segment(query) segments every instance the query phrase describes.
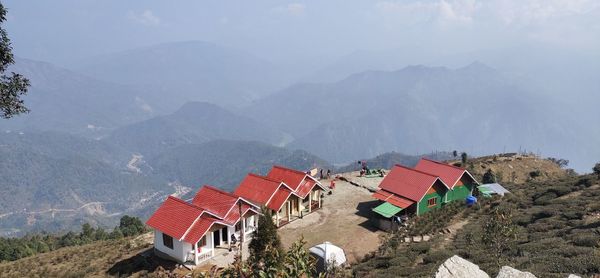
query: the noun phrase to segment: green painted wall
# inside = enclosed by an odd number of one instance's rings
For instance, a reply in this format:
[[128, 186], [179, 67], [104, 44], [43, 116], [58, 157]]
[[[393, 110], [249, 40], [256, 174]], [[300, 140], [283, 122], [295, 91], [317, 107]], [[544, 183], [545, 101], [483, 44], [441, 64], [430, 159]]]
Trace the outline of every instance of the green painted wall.
[[[417, 215], [421, 215], [430, 211], [443, 205], [444, 195], [446, 194], [446, 190], [442, 187], [441, 187], [436, 184], [434, 186], [437, 192], [433, 193], [427, 194], [417, 203], [418, 208]], [[428, 200], [432, 198], [436, 198], [437, 200], [436, 205], [431, 207], [428, 207]], [[441, 194], [438, 192], [442, 192]]]
[[468, 195], [469, 196], [471, 193], [472, 185], [468, 184], [470, 185], [465, 185], [455, 186], [452, 191], [449, 192], [448, 201], [464, 201]]

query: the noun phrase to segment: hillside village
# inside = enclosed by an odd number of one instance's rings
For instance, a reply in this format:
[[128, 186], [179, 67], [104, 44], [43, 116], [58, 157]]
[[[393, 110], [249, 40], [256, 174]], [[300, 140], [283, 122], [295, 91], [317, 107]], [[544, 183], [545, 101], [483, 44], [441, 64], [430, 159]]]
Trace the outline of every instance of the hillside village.
[[[390, 249], [406, 250], [406, 260], [425, 259], [416, 265], [429, 267], [424, 271], [430, 276], [444, 260], [456, 254], [463, 256], [467, 253], [452, 253], [463, 240], [464, 230], [484, 219], [492, 207], [506, 202], [513, 203], [524, 194], [544, 196], [542, 188], [532, 191], [523, 184], [567, 183], [573, 179], [574, 191], [558, 199], [570, 200], [568, 196], [586, 196], [599, 186], [592, 176], [579, 178], [562, 169], [553, 161], [532, 156], [511, 154], [469, 159], [466, 169], [459, 167], [457, 161], [440, 162], [423, 158], [414, 168], [397, 165], [383, 171], [369, 169], [370, 176], [358, 164], [355, 172], [337, 173], [322, 179], [307, 172], [275, 166], [264, 177], [250, 172], [235, 190], [228, 192], [209, 185], [202, 186], [191, 200], [182, 200], [170, 195], [146, 223], [155, 231], [150, 234], [134, 239], [110, 259], [96, 269], [100, 273], [111, 274], [120, 273], [135, 276], [164, 273], [184, 276], [188, 273], [202, 273], [230, 267], [238, 254], [241, 240], [243, 256], [248, 257], [247, 246], [257, 228], [258, 220], [264, 209], [268, 209], [285, 248], [290, 248], [298, 238], [303, 237], [307, 248], [327, 241], [341, 248], [347, 259], [344, 271], [336, 275], [362, 277], [373, 261], [389, 255]], [[504, 197], [483, 197], [479, 191], [481, 178], [489, 168], [497, 169], [512, 169], [516, 177], [530, 176], [524, 182], [516, 183], [508, 181], [505, 185], [510, 193]], [[0, 265], [0, 274], [30, 260], [42, 260], [67, 250], [60, 250]], [[374, 271], [368, 277], [386, 277], [385, 273], [394, 276], [416, 276], [412, 265], [409, 270]], [[477, 203], [468, 208], [466, 199], [473, 194], [478, 197]], [[493, 275], [495, 267], [491, 267], [485, 259], [481, 267]], [[414, 252], [420, 248], [434, 245], [441, 247]], [[595, 223], [593, 218], [584, 218], [586, 223]], [[394, 260], [388, 259], [389, 268], [394, 266]], [[568, 273], [586, 274], [591, 272], [579, 272], [575, 270]], [[541, 175], [533, 177], [531, 173], [540, 171]], [[404, 186], [416, 189], [404, 192]], [[97, 246], [111, 246], [108, 242]], [[588, 183], [578, 187], [582, 180]], [[431, 255], [440, 256], [432, 261]], [[83, 246], [70, 251], [88, 248]], [[49, 273], [55, 270], [48, 266]], [[427, 225], [434, 220], [434, 226]], [[478, 258], [475, 263], [483, 262]]]

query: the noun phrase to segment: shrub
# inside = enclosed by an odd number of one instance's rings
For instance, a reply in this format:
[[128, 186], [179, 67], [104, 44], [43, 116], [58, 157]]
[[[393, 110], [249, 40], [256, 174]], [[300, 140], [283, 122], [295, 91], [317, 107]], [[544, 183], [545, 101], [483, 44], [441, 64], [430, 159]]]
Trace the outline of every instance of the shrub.
[[547, 192], [551, 192], [555, 193], [559, 197], [567, 194], [571, 192], [572, 191], [571, 187], [566, 186], [562, 185], [564, 186], [555, 186], [548, 189]]
[[543, 173], [539, 170], [534, 170], [536, 171], [531, 171], [529, 174], [530, 177], [534, 179], [541, 176], [542, 174]]
[[427, 242], [418, 242], [420, 243], [415, 243], [410, 246], [410, 250], [419, 254], [423, 254], [427, 253], [430, 249], [431, 247], [431, 243]]
[[426, 255], [423, 259], [424, 263], [431, 264], [429, 263], [440, 264], [447, 259], [453, 256], [453, 252], [452, 252], [448, 250], [439, 250], [430, 253]]
[[589, 234], [578, 234], [573, 237], [572, 241], [575, 246], [594, 247], [598, 247], [599, 237], [595, 235]]

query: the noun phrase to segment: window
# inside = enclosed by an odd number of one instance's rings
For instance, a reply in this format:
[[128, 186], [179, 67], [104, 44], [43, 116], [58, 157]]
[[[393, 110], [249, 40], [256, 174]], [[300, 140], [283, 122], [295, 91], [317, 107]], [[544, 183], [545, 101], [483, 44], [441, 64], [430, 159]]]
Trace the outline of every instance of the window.
[[428, 207], [436, 206], [437, 204], [437, 198], [435, 197], [428, 199]]
[[241, 222], [238, 222], [235, 226], [235, 232], [237, 232], [241, 230]]
[[172, 237], [168, 235], [163, 233], [162, 235], [163, 245], [171, 249], [173, 249], [173, 239]]

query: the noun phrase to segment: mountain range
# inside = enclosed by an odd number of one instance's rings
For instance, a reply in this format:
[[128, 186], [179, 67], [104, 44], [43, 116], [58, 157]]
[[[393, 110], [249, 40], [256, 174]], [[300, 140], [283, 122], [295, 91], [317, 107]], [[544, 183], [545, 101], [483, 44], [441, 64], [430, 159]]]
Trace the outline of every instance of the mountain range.
[[172, 114], [157, 117], [119, 128], [110, 135], [107, 140], [132, 152], [139, 153], [146, 156], [155, 155], [169, 149], [185, 144], [197, 144], [219, 139], [238, 140], [255, 140], [281, 146], [286, 144], [290, 136], [253, 119], [235, 114], [227, 110], [212, 104], [204, 102], [189, 102]]
[[95, 78], [120, 84], [132, 85], [149, 91], [151, 94], [148, 98], [162, 102], [161, 105], [171, 109], [178, 107], [189, 101], [206, 101], [224, 106], [238, 106], [246, 104], [286, 85], [291, 79], [279, 67], [263, 59], [242, 51], [207, 42], [197, 41], [166, 43], [98, 56], [81, 62], [77, 70]]
[[[585, 163], [589, 164], [599, 153], [589, 138], [597, 138], [595, 132], [586, 129], [576, 114], [570, 113], [565, 104], [544, 93], [530, 91], [496, 70], [481, 63], [474, 63], [456, 70], [442, 67], [411, 66], [397, 71], [370, 71], [354, 74], [340, 81], [329, 83], [308, 83], [295, 85], [258, 101], [246, 109], [245, 113], [292, 134], [295, 139], [287, 147], [304, 149], [334, 163], [346, 163], [358, 157], [372, 157], [387, 151], [396, 151], [404, 153], [425, 153], [437, 150], [462, 150], [476, 154], [522, 150], [526, 149], [550, 156], [577, 157], [582, 163], [573, 165], [580, 167]], [[577, 146], [571, 146], [571, 142], [577, 142]]]
[[557, 97], [481, 63], [474, 63], [461, 68], [411, 66], [396, 70], [365, 70], [333, 81], [295, 83], [285, 87], [290, 79], [274, 65], [246, 53], [203, 42], [186, 42], [160, 45], [97, 57], [70, 71], [44, 62], [21, 59], [10, 70], [24, 74], [33, 82], [25, 101], [32, 113], [0, 122], [0, 175], [4, 178], [0, 183], [0, 234], [13, 235], [36, 230], [61, 230], [79, 227], [85, 221], [111, 227], [123, 212], [145, 217], [170, 193], [186, 198], [204, 183], [231, 190], [248, 172], [265, 173], [272, 164], [279, 164], [299, 169], [337, 165], [347, 170], [355, 169], [357, 159], [376, 158], [368, 160], [371, 167], [386, 168], [395, 163], [411, 164], [419, 158], [418, 154], [456, 150], [473, 156], [499, 152], [532, 151], [542, 155], [570, 159], [573, 169], [586, 171], [600, 156], [596, 143], [600, 137], [600, 130], [591, 128], [598, 118], [597, 112], [588, 109], [593, 101], [584, 106]]
[[20, 58], [9, 70], [24, 74], [31, 82], [31, 86], [24, 100], [31, 112], [6, 121], [0, 121], [0, 129], [7, 130], [61, 131], [86, 136], [98, 137], [119, 126], [129, 124], [155, 116], [162, 111], [148, 104], [144, 99], [144, 92], [135, 88], [99, 80], [73, 71], [58, 67], [48, 63]]

